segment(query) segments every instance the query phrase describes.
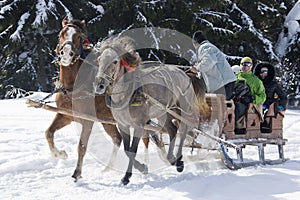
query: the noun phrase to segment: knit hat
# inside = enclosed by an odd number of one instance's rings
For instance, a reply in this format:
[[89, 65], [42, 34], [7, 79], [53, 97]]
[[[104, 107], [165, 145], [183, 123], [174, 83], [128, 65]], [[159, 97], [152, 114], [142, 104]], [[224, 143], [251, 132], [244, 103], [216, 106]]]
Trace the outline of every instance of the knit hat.
[[200, 44], [201, 42], [207, 39], [205, 35], [202, 31], [196, 31], [193, 35], [192, 39], [194, 44], [195, 42]]
[[247, 62], [251, 63], [252, 64], [253, 64], [252, 59], [249, 57], [243, 57], [241, 60], [240, 64], [241, 68], [243, 66], [242, 63]]
[[234, 73], [237, 74], [240, 70], [240, 66], [238, 65], [234, 65], [231, 67]]

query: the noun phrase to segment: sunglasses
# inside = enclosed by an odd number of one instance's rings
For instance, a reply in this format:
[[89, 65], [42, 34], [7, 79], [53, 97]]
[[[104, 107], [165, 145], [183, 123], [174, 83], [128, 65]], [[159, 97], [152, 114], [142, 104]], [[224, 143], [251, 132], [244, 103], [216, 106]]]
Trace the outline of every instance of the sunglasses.
[[268, 74], [268, 70], [261, 70], [260, 74]]
[[242, 64], [242, 66], [252, 66], [252, 63], [250, 62], [244, 62], [240, 64]]

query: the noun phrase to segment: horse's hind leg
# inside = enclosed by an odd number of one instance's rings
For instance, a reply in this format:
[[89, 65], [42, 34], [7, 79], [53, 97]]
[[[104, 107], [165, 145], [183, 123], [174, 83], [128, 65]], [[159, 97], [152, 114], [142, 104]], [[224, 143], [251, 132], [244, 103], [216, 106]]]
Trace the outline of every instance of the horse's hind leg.
[[[174, 155], [174, 151], [176, 138], [177, 128], [172, 122], [171, 119], [170, 119], [166, 121], [165, 127], [167, 130], [169, 135], [170, 143], [167, 156], [167, 160], [169, 161], [171, 165], [175, 165], [176, 161], [176, 159]], [[170, 118], [170, 116], [168, 117]]]
[[179, 127], [178, 133], [179, 133], [180, 138], [179, 145], [176, 158], [176, 167], [178, 172], [182, 172], [184, 168], [184, 162], [182, 160], [182, 150], [184, 142], [184, 141], [186, 137], [187, 126], [186, 125], [181, 123]]
[[155, 132], [151, 131], [147, 131], [148, 133], [148, 135], [151, 140], [156, 146], [158, 149], [157, 148], [158, 154], [160, 158], [164, 163], [168, 164], [170, 162], [167, 159], [167, 154], [165, 148], [165, 146], [163, 142]]
[[67, 125], [69, 125], [72, 121], [72, 119], [64, 115], [60, 114], [56, 114], [56, 115], [54, 119], [49, 127], [45, 132], [46, 140], [47, 138], [48, 143], [52, 156], [58, 158], [62, 159], [66, 159], [67, 157], [67, 153], [63, 150], [58, 150], [54, 142], [54, 133], [58, 130], [62, 128]]
[[150, 137], [147, 131], [144, 131], [142, 139], [145, 147], [144, 154], [144, 161], [146, 164], [147, 166], [149, 162], [149, 150], [148, 152], [149, 144], [149, 137]]
[[81, 179], [82, 167], [83, 163], [83, 159], [86, 153], [88, 142], [92, 129], [94, 122], [84, 120], [81, 124], [82, 124], [82, 129], [80, 137], [80, 140], [78, 144], [78, 158], [76, 168], [72, 176], [74, 179], [75, 177], [75, 183], [80, 177]]

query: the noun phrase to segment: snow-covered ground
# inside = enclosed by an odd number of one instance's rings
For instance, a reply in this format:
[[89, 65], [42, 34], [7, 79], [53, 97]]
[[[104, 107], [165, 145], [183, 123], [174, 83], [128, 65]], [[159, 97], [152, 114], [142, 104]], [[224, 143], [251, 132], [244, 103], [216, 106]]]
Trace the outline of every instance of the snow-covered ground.
[[[77, 183], [71, 177], [75, 168], [77, 159], [77, 144], [79, 137], [79, 126], [74, 123], [58, 131], [55, 136], [55, 141], [58, 148], [66, 151], [69, 159], [59, 160], [51, 157], [47, 142], [44, 133], [50, 124], [55, 114], [42, 109], [28, 108], [25, 103], [26, 99], [0, 100], [0, 199], [7, 199], [106, 199], [181, 199], [229, 200], [240, 199], [261, 199], [265, 200], [272, 199], [300, 199], [300, 111], [288, 110], [284, 122], [284, 136], [288, 141], [284, 148], [285, 152], [285, 157], [290, 159], [284, 164], [269, 166], [255, 166], [233, 171], [225, 168], [218, 158], [216, 152], [195, 149], [192, 155], [189, 149], [185, 149], [184, 156], [186, 166], [183, 173], [178, 173], [174, 167], [164, 164], [159, 158], [153, 144], [150, 145], [149, 154], [149, 175], [144, 175], [135, 171], [129, 184], [125, 186], [120, 184], [120, 180], [123, 176], [127, 161], [122, 147], [118, 153], [115, 166], [112, 170], [103, 172], [103, 170], [111, 152], [112, 146], [100, 124], [96, 124], [90, 139], [88, 152], [85, 158], [82, 177]], [[277, 156], [277, 147], [266, 147], [266, 158]], [[250, 149], [244, 152], [251, 159], [257, 159], [257, 149]], [[138, 159], [143, 159], [144, 148], [141, 144], [139, 151]], [[36, 93], [34, 97], [40, 98], [46, 94]]]

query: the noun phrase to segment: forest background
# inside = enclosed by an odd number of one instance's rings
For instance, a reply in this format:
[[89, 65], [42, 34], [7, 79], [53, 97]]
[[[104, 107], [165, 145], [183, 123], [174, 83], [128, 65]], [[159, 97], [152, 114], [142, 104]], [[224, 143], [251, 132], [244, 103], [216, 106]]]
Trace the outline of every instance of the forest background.
[[[191, 37], [194, 31], [201, 30], [207, 35], [208, 39], [225, 53], [231, 65], [239, 64], [241, 57], [246, 56], [252, 57], [255, 64], [261, 61], [266, 61], [275, 65], [278, 79], [289, 96], [289, 108], [299, 107], [300, 95], [300, 28], [299, 24], [300, 20], [299, 14], [290, 15], [291, 10], [296, 9], [295, 13], [300, 13], [300, 1], [292, 0], [273, 1], [269, 0], [250, 1], [246, 0], [219, 0], [213, 1], [195, 0], [78, 0], [0, 0], [0, 98], [7, 98], [16, 97], [16, 93], [23, 91], [36, 91], [51, 92], [54, 88], [54, 81], [58, 78], [59, 69], [53, 62], [55, 55], [54, 50], [58, 41], [58, 34], [61, 29], [61, 22], [63, 18], [86, 20], [87, 26], [86, 33], [90, 42], [94, 44], [112, 35], [118, 34], [125, 30], [140, 28], [145, 28], [150, 31], [154, 28], [166, 28], [177, 31]], [[186, 53], [181, 51], [178, 55], [158, 49], [142, 49], [138, 51], [144, 60], [158, 60], [162, 62], [186, 65], [193, 65], [196, 57], [192, 56], [190, 60], [183, 59], [179, 56]]]

